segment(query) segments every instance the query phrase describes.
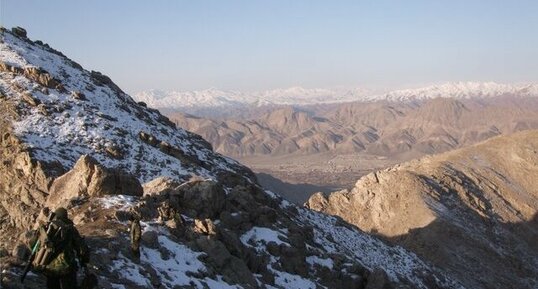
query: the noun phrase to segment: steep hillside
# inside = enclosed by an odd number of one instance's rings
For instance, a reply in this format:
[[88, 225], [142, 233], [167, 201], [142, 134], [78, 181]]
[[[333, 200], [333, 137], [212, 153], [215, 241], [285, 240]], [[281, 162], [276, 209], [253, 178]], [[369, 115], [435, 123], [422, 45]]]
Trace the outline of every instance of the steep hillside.
[[372, 153], [385, 155], [400, 154], [415, 151], [421, 154], [429, 154], [442, 152], [476, 143], [497, 135], [508, 134], [521, 130], [538, 128], [538, 98], [502, 97], [483, 100], [459, 100], [447, 98], [440, 98], [421, 103], [419, 107], [408, 112], [405, 116], [381, 129], [383, 135], [375, 145], [367, 150]]
[[[52, 167], [56, 170], [43, 170], [41, 191], [46, 191], [47, 178], [54, 177], [72, 167], [81, 155], [90, 154], [101, 164], [137, 176], [143, 183], [161, 175], [186, 180], [195, 175], [219, 179], [226, 174], [240, 174], [253, 179], [248, 170], [234, 161], [212, 152], [211, 145], [198, 136], [182, 129], [177, 129], [174, 124], [155, 110], [149, 109], [135, 102], [105, 76], [97, 72], [82, 70], [79, 65], [45, 46], [6, 34], [0, 56], [2, 77], [1, 82], [3, 114], [3, 139], [6, 148], [13, 152], [23, 151], [25, 160], [14, 159], [17, 155], [5, 154], [4, 164], [30, 169], [37, 164], [44, 167]], [[19, 206], [14, 207], [5, 199], [2, 205], [9, 210], [20, 210]], [[21, 219], [17, 224], [28, 224]]]
[[538, 192], [538, 187], [535, 180], [538, 176], [538, 131], [528, 131], [506, 136], [500, 136], [479, 144], [462, 149], [409, 162], [360, 178], [353, 189], [331, 193], [327, 196], [316, 194], [309, 199], [307, 207], [340, 217], [366, 231], [374, 233], [417, 253], [421, 257], [448, 271], [470, 288], [536, 288], [538, 284]]
[[363, 150], [366, 144], [375, 138], [375, 134], [365, 127], [363, 134], [357, 136], [356, 131], [322, 118], [313, 116], [307, 112], [288, 107], [268, 112], [257, 120], [247, 121], [238, 121], [230, 120], [224, 121], [210, 120], [177, 113], [170, 115], [171, 119], [177, 124], [187, 128], [201, 135], [212, 143], [216, 151], [233, 156], [270, 155], [303, 154], [326, 152], [336, 150], [353, 152]]
[[[391, 246], [349, 225], [339, 219], [294, 206], [260, 188], [249, 169], [212, 151], [210, 145], [198, 136], [176, 127], [166, 118], [143, 104], [135, 102], [103, 74], [88, 71], [42, 42], [29, 40], [21, 28], [11, 31], [1, 30], [0, 55], [0, 128], [2, 161], [0, 165], [0, 260], [2, 288], [44, 288], [42, 275], [30, 274], [24, 287], [19, 281], [22, 267], [29, 253], [27, 246], [36, 222], [42, 222], [51, 210], [64, 205], [91, 248], [90, 270], [97, 275], [100, 288], [462, 288], [459, 282], [399, 246]], [[143, 229], [141, 255], [139, 261], [129, 253], [128, 218], [133, 214], [140, 216]]]

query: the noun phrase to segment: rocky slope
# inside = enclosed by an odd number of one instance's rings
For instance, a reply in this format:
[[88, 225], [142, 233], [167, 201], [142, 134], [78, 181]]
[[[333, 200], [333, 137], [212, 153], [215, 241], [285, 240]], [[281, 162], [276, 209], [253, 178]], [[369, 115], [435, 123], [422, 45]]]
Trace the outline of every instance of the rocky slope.
[[470, 147], [413, 161], [367, 175], [358, 180], [354, 188], [332, 193], [327, 196], [320, 194], [313, 195], [306, 204], [309, 208], [338, 216], [362, 229], [379, 235], [414, 252], [419, 256], [442, 268], [461, 281], [467, 288], [538, 288], [538, 187], [535, 181], [538, 175], [538, 131], [527, 131], [507, 136], [501, 136]]
[[[392, 246], [353, 227], [339, 219], [294, 206], [259, 187], [249, 169], [212, 151], [211, 146], [200, 137], [175, 126], [158, 112], [134, 101], [103, 74], [87, 70], [42, 42], [29, 40], [24, 30], [16, 28], [10, 32], [2, 29], [0, 45], [0, 126], [1, 145], [0, 184], [0, 288], [23, 288], [17, 279], [28, 253], [27, 244], [33, 223], [43, 221], [48, 212], [61, 205], [68, 207], [70, 215], [90, 246], [92, 253], [90, 268], [98, 277], [100, 288], [463, 288], [458, 281], [401, 247]], [[141, 255], [139, 261], [129, 254], [127, 220], [131, 213], [141, 216], [143, 229]], [[27, 279], [26, 288], [43, 288], [43, 278], [32, 273]]]
[[328, 152], [336, 154], [353, 154], [358, 153], [396, 158], [418, 157], [423, 155], [442, 152], [476, 143], [496, 135], [505, 134], [527, 129], [538, 128], [538, 97], [523, 97], [506, 96], [475, 99], [435, 98], [417, 102], [382, 102], [342, 104], [326, 109], [315, 107], [292, 108], [288, 107], [276, 109], [250, 120], [211, 120], [177, 113], [169, 115], [172, 120], [179, 125], [199, 134], [211, 143], [217, 151], [229, 156], [238, 157], [261, 155], [270, 155], [274, 156], [315, 154]]

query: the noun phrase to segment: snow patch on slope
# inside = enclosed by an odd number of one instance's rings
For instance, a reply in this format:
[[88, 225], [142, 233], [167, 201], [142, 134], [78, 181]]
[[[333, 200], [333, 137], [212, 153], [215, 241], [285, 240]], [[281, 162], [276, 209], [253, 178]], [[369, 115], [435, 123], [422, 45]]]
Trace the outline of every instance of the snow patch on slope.
[[[144, 288], [153, 288], [151, 274], [146, 268], [150, 268], [159, 278], [162, 288], [166, 288], [170, 289], [185, 286], [191, 288], [218, 289], [239, 289], [243, 287], [235, 285], [230, 285], [223, 280], [221, 275], [212, 276], [216, 279], [201, 276], [207, 276], [208, 269], [200, 260], [201, 256], [206, 254], [202, 252], [196, 252], [185, 245], [172, 240], [169, 231], [154, 221], [141, 222], [143, 233], [152, 231], [157, 233], [157, 243], [155, 247], [142, 246], [140, 258], [139, 262], [134, 262], [120, 252], [108, 267], [108, 272], [119, 275], [119, 280], [124, 280], [129, 283], [133, 283]], [[135, 205], [132, 199], [118, 198], [119, 196], [102, 197], [99, 201], [105, 209], [108, 205], [118, 210], [118, 206], [122, 207]], [[125, 284], [112, 284], [118, 288], [125, 288]], [[105, 251], [100, 253], [109, 254], [108, 249], [100, 249]]]
[[[51, 89], [46, 94], [39, 90], [39, 85], [22, 76], [3, 73], [0, 78], [0, 87], [10, 99], [22, 102], [20, 92], [13, 89], [19, 87], [28, 92], [47, 108], [48, 115], [43, 114], [40, 107], [31, 107], [30, 112], [14, 122], [14, 132], [26, 142], [36, 159], [47, 162], [59, 161], [64, 168], [71, 168], [81, 155], [86, 154], [93, 155], [103, 166], [118, 168], [138, 176], [143, 183], [160, 176], [166, 176], [174, 178], [195, 174], [208, 178], [216, 177], [212, 173], [200, 166], [188, 167], [173, 157], [164, 153], [157, 148], [146, 144], [139, 139], [139, 132], [149, 132], [158, 139], [180, 149], [187, 154], [196, 156], [201, 162], [212, 162], [212, 167], [222, 170], [233, 171], [237, 163], [233, 160], [222, 157], [218, 158], [211, 150], [191, 141], [191, 135], [184, 130], [163, 124], [162, 116], [157, 112], [138, 105], [127, 95], [117, 91], [107, 85], [101, 86], [95, 83], [90, 72], [75, 67], [71, 61], [64, 57], [49, 51], [44, 47], [25, 41], [6, 33], [4, 37], [4, 42], [0, 43], [0, 60], [20, 68], [35, 67], [42, 68], [63, 84], [67, 92]], [[117, 149], [123, 153], [122, 158], [114, 158], [106, 153], [111, 149]], [[75, 92], [81, 92], [87, 100], [76, 99], [71, 95]]]
[[275, 273], [275, 284], [281, 286], [281, 288], [294, 289], [317, 289], [319, 284], [316, 284], [309, 280], [303, 278], [297, 275], [292, 274], [275, 270], [271, 270]]
[[[419, 277], [422, 273], [424, 277], [430, 275], [433, 267], [419, 259], [416, 255], [398, 246], [389, 246], [381, 241], [365, 233], [339, 225], [334, 217], [311, 211], [306, 209], [300, 208], [300, 213], [297, 218], [299, 222], [313, 226], [316, 242], [329, 252], [337, 252], [344, 253], [361, 263], [365, 267], [370, 269], [381, 268], [385, 271], [391, 280], [398, 281], [411, 280], [416, 287], [420, 288], [428, 288], [423, 279]], [[440, 280], [433, 275], [437, 283], [453, 288], [465, 288], [461, 285], [455, 283], [447, 278]], [[443, 276], [439, 271], [438, 275]]]
[[275, 242], [277, 245], [284, 244], [289, 246], [289, 244], [285, 242], [280, 239], [285, 237], [284, 235], [276, 231], [272, 230], [268, 228], [258, 227], [254, 227], [248, 231], [240, 237], [242, 243], [248, 246], [251, 242], [255, 244], [265, 243], [266, 244], [270, 242]]

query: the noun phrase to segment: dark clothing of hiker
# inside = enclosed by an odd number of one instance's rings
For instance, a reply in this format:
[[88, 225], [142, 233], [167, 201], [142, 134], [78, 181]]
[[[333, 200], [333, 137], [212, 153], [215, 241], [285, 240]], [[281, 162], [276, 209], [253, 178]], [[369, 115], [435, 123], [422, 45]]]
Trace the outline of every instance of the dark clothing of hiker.
[[130, 229], [131, 251], [133, 255], [136, 259], [140, 257], [140, 245], [141, 231], [141, 227], [140, 222], [138, 218], [134, 216], [132, 216], [130, 222], [131, 220]]
[[48, 289], [73, 289], [77, 288], [76, 271], [71, 271], [71, 272], [65, 275], [56, 277], [52, 276], [47, 276], [47, 282], [46, 280], [47, 288]]
[[64, 208], [59, 208], [56, 212], [54, 219], [47, 225], [50, 227], [40, 226], [37, 236], [37, 240], [32, 244], [32, 246], [39, 240], [39, 249], [33, 263], [33, 267], [35, 271], [43, 273], [47, 278], [47, 289], [77, 289], [76, 274], [78, 268], [77, 259], [83, 267], [89, 260], [89, 252], [84, 240], [81, 236], [71, 220], [68, 219], [67, 212]]

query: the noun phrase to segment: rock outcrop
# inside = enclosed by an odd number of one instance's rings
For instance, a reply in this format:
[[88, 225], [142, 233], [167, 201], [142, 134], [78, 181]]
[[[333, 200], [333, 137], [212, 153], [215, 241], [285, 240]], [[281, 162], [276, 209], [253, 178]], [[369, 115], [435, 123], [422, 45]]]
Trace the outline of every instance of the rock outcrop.
[[103, 167], [94, 159], [86, 154], [80, 157], [73, 169], [55, 179], [50, 188], [46, 206], [52, 208], [60, 206], [66, 206], [70, 200], [88, 197], [102, 197], [108, 195], [117, 195], [142, 196], [143, 190], [141, 185], [137, 178], [124, 173], [118, 170], [114, 170]]
[[309, 208], [342, 217], [346, 221], [368, 232], [376, 234], [417, 253], [421, 257], [446, 270], [470, 288], [535, 288], [538, 284], [538, 249], [537, 245], [538, 231], [536, 220], [538, 213], [538, 187], [535, 180], [538, 175], [538, 131], [527, 131], [508, 136], [498, 137], [471, 147], [410, 162], [370, 174], [359, 179], [353, 189], [332, 193], [328, 195], [316, 194], [305, 204]]
[[27, 32], [24, 28], [20, 27], [16, 26], [18, 27], [13, 27], [11, 31], [12, 31], [13, 34], [18, 36], [19, 37], [23, 38], [27, 38]]
[[[0, 117], [0, 136], [1, 138], [0, 149], [1, 160], [0, 165], [0, 228], [5, 232], [15, 228], [28, 228], [32, 226], [33, 222], [39, 213], [40, 208], [45, 202], [47, 198], [49, 189], [54, 179], [65, 171], [58, 162], [45, 162], [33, 159], [31, 150], [14, 132], [9, 119], [21, 117], [16, 109], [15, 104], [7, 100], [0, 100], [0, 109], [2, 112], [2, 117]], [[8, 238], [5, 242], [12, 242], [14, 235], [10, 234], [6, 234], [2, 236]]]

